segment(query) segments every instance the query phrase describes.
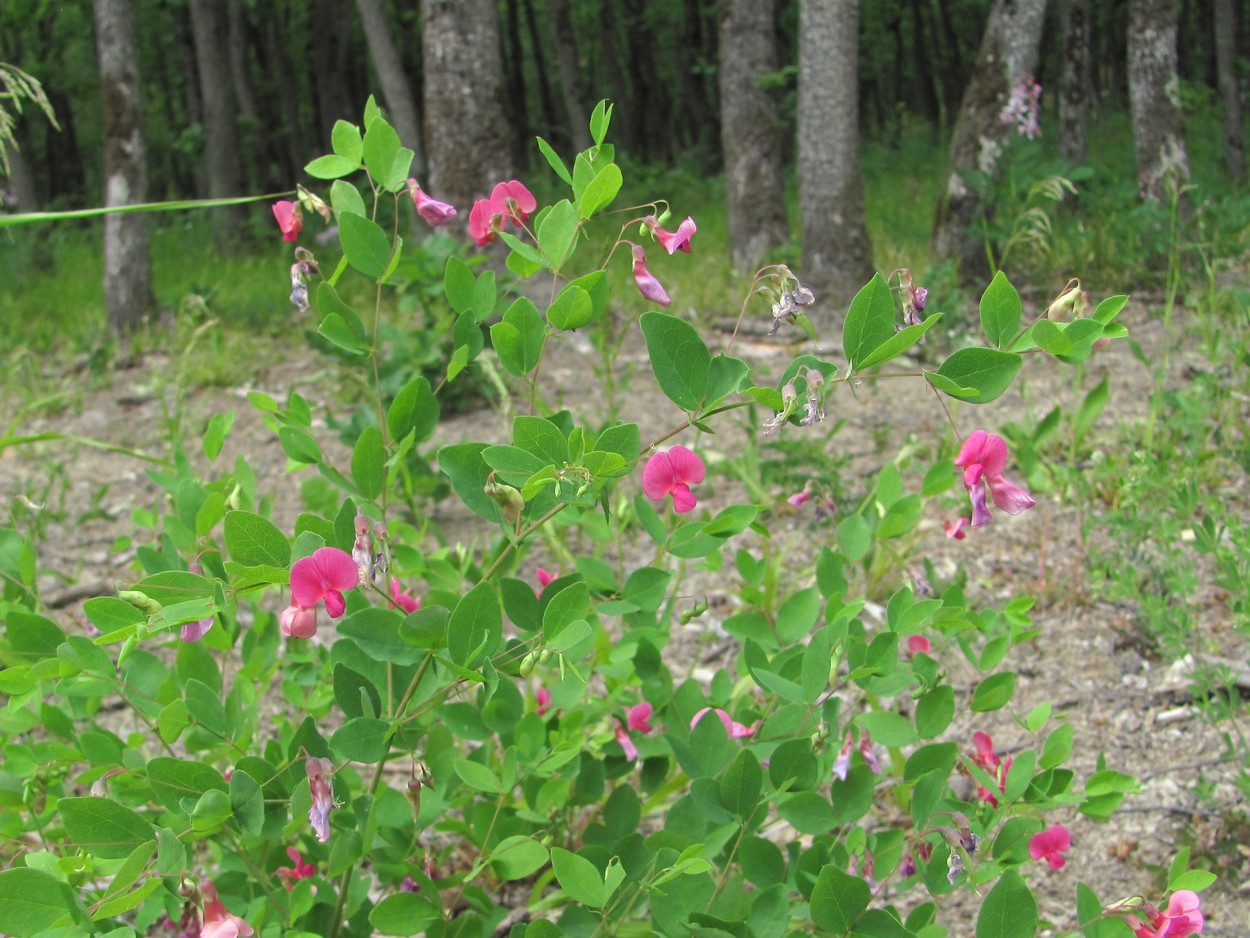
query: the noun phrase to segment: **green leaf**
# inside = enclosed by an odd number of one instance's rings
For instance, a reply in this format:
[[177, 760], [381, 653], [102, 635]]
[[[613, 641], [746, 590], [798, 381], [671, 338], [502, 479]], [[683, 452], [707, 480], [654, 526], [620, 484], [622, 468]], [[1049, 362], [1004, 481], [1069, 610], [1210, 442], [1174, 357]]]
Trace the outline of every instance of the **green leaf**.
[[791, 594], [783, 603], [777, 613], [775, 628], [779, 639], [785, 644], [791, 644], [799, 641], [810, 633], [820, 613], [822, 598], [817, 588], [811, 587]]
[[1015, 869], [1006, 870], [984, 900], [977, 918], [975, 938], [1034, 938], [1038, 923], [1036, 901], [1021, 875]]
[[375, 426], [366, 426], [360, 433], [353, 451], [350, 468], [352, 480], [363, 495], [370, 499], [377, 499], [382, 493], [385, 481], [385, 465], [386, 453], [381, 432]]
[[224, 520], [224, 539], [226, 550], [234, 561], [250, 566], [267, 565], [284, 567], [290, 564], [290, 546], [282, 532], [271, 522], [259, 515], [250, 512], [235, 510], [227, 513]]
[[537, 239], [539, 247], [549, 260], [553, 272], [560, 270], [569, 255], [578, 231], [578, 220], [577, 213], [572, 204], [566, 199], [562, 199], [549, 208], [544, 214], [537, 231]]
[[1168, 889], [1173, 892], [1178, 890], [1201, 891], [1212, 885], [1217, 879], [1216, 874], [1209, 871], [1196, 869], [1186, 871], [1172, 878], [1168, 885]]
[[844, 934], [850, 930], [859, 916], [865, 911], [871, 899], [871, 889], [863, 879], [848, 874], [832, 865], [827, 865], [820, 871], [812, 891], [810, 904], [812, 921], [821, 929], [836, 934]]
[[473, 669], [486, 657], [494, 652], [500, 639], [502, 630], [502, 614], [493, 585], [489, 582], [481, 582], [463, 597], [452, 612], [448, 627], [448, 649], [454, 663]]
[[623, 177], [621, 170], [614, 164], [608, 164], [598, 171], [593, 179], [582, 192], [578, 209], [578, 213], [582, 219], [588, 219], [613, 202], [622, 187]]
[[758, 805], [763, 783], [763, 772], [756, 756], [748, 749], [743, 749], [738, 756], [722, 775], [719, 784], [719, 792], [721, 804], [737, 817], [744, 819], [749, 818]]
[[296, 462], [311, 465], [319, 464], [323, 458], [321, 450], [314, 437], [304, 429], [291, 426], [281, 426], [279, 430], [279, 442], [287, 456]]
[[609, 127], [614, 106], [605, 99], [597, 103], [590, 118], [589, 127], [592, 138], [597, 146], [602, 146]]
[[910, 930], [886, 909], [873, 908], [866, 911], [857, 921], [851, 938], [916, 938], [916, 934]]
[[475, 790], [493, 794], [497, 794], [503, 792], [503, 786], [498, 776], [489, 768], [477, 762], [467, 759], [457, 759], [453, 764], [455, 771], [466, 785]]
[[330, 313], [325, 315], [318, 326], [317, 333], [335, 346], [350, 354], [357, 355], [363, 354], [369, 349], [356, 335], [347, 321], [338, 313]]
[[514, 835], [504, 839], [491, 851], [490, 862], [495, 872], [504, 880], [514, 880], [523, 879], [535, 873], [548, 862], [549, 855], [547, 849], [531, 837]]
[[360, 163], [337, 155], [326, 155], [316, 159], [305, 166], [305, 172], [317, 179], [328, 180], [335, 179], [349, 175], [360, 168]]
[[385, 187], [389, 187], [392, 181], [392, 169], [401, 148], [401, 144], [398, 134], [385, 119], [379, 117], [369, 123], [364, 134], [362, 150], [365, 167], [373, 179]]
[[916, 732], [921, 738], [928, 739], [937, 737], [951, 724], [955, 711], [955, 698], [953, 689], [950, 685], [944, 684], [932, 689], [919, 699], [916, 706], [915, 721]]
[[669, 399], [687, 411], [696, 411], [703, 402], [706, 395], [711, 364], [711, 355], [703, 340], [692, 326], [672, 315], [652, 311], [642, 314], [641, 325], [654, 375], [662, 390]]
[[547, 310], [546, 316], [552, 327], [558, 330], [574, 330], [589, 324], [594, 318], [594, 308], [589, 294], [581, 287], [571, 283], [565, 286]]
[[377, 661], [385, 661], [400, 665], [416, 664], [425, 657], [426, 651], [402, 639], [401, 629], [405, 617], [396, 610], [370, 606], [353, 613], [338, 623], [337, 631], [340, 636], [348, 637], [367, 655]]
[[1073, 422], [1074, 432], [1076, 443], [1079, 446], [1093, 426], [1097, 418], [1109, 401], [1108, 378], [1104, 376], [1101, 382], [1086, 395]]
[[954, 397], [976, 403], [986, 403], [999, 397], [1011, 383], [1021, 366], [1023, 359], [1019, 354], [992, 349], [975, 347], [958, 350], [946, 359], [937, 371], [938, 375], [961, 386], [962, 389], [975, 388], [974, 393], [956, 392], [944, 387], [940, 389]]
[[68, 884], [42, 871], [26, 867], [15, 867], [0, 871], [0, 920], [6, 933], [14, 938], [29, 938], [59, 926], [68, 926], [73, 920], [83, 921], [86, 917]]
[[158, 757], [149, 761], [145, 770], [155, 796], [169, 810], [182, 812], [182, 800], [190, 797], [197, 799], [209, 790], [228, 791], [228, 786], [220, 772], [205, 763], [190, 760], [165, 757]]
[[375, 280], [383, 277], [389, 264], [391, 255], [391, 240], [380, 226], [365, 217], [351, 213], [344, 213], [339, 218], [339, 235], [344, 254], [349, 264], [360, 273]]
[[558, 177], [567, 185], [572, 186], [572, 178], [565, 164], [543, 137], [536, 137], [536, 141], [540, 151]]
[[202, 448], [205, 456], [211, 461], [215, 461], [220, 452], [225, 439], [229, 434], [236, 413], [232, 410], [222, 413], [216, 413], [210, 419], [203, 435]]
[[330, 748], [339, 758], [365, 763], [377, 763], [385, 757], [390, 747], [391, 728], [387, 722], [369, 717], [358, 717], [348, 721], [333, 734], [330, 740]]
[[561, 430], [549, 419], [527, 415], [519, 415], [514, 418], [513, 427], [513, 445], [537, 457], [541, 465], [552, 465], [558, 468], [569, 462], [570, 456], [568, 442]]
[[500, 322], [491, 326], [490, 332], [493, 345], [505, 369], [514, 376], [523, 377], [536, 367], [541, 359], [546, 335], [546, 328], [542, 317], [531, 300], [525, 297], [520, 297], [512, 303]]
[[[363, 216], [367, 216], [367, 210], [359, 191], [354, 185], [338, 179], [331, 185], [330, 202], [336, 218], [346, 212], [350, 212]], [[323, 281], [324, 285], [329, 286], [328, 281]]]
[[1040, 769], [1047, 770], [1060, 766], [1066, 761], [1072, 750], [1074, 733], [1072, 724], [1064, 723], [1046, 737], [1039, 760]]
[[972, 712], [987, 712], [999, 709], [1009, 703], [1014, 693], [1015, 677], [1014, 672], [1001, 672], [991, 675], [979, 683], [973, 693], [970, 705]]
[[863, 712], [856, 717], [855, 723], [862, 729], [868, 731], [874, 740], [888, 747], [902, 747], [911, 745], [916, 742], [916, 732], [911, 722], [900, 715], [891, 711], [880, 710]]
[[860, 362], [866, 359], [877, 349], [895, 335], [896, 311], [892, 294], [885, 277], [878, 272], [867, 285], [861, 288], [853, 299], [847, 314], [843, 330], [843, 350], [853, 372], [861, 367]]
[[436, 908], [430, 901], [417, 893], [407, 892], [398, 892], [382, 899], [369, 913], [369, 922], [378, 933], [385, 935], [403, 936], [414, 935], [427, 930], [437, 920], [442, 918], [441, 909]]
[[108, 798], [84, 797], [60, 798], [58, 809], [70, 840], [76, 846], [101, 859], [125, 859], [138, 847], [156, 839], [153, 825], [136, 812]]
[[430, 438], [438, 424], [440, 407], [427, 378], [419, 375], [412, 380], [396, 395], [387, 412], [387, 426], [393, 440], [402, 440], [410, 433], [414, 433], [414, 443], [420, 443]]
[[448, 476], [457, 494], [470, 509], [480, 516], [492, 522], [502, 522], [500, 510], [494, 501], [484, 493], [483, 489], [491, 469], [483, 459], [482, 454], [486, 446], [480, 443], [467, 443], [444, 447], [438, 451], [439, 469]]
[[594, 864], [585, 858], [559, 847], [554, 847], [551, 851], [551, 860], [558, 882], [574, 901], [593, 908], [600, 908], [606, 899], [604, 882]]
[[930, 330], [943, 315], [939, 312], [932, 314], [921, 323], [910, 325], [897, 332], [864, 358], [857, 366], [857, 370], [865, 369], [885, 362], [899, 355], [916, 344], [922, 336]]
[[129, 602], [116, 597], [94, 597], [83, 602], [83, 611], [89, 621], [105, 635], [147, 621], [147, 615]]
[[359, 127], [346, 121], [339, 119], [333, 126], [331, 136], [332, 147], [336, 155], [355, 162], [359, 164], [363, 158], [362, 136]]
[[472, 307], [476, 286], [476, 280], [469, 266], [460, 257], [450, 256], [447, 261], [444, 276], [444, 290], [448, 300], [455, 312], [462, 314], [469, 312]]
[[1014, 340], [1019, 329], [1022, 312], [1022, 304], [1018, 293], [1002, 271], [998, 271], [981, 297], [979, 309], [982, 328], [991, 343], [999, 349], [1005, 348]]
[[244, 834], [255, 836], [261, 834], [265, 813], [265, 807], [261, 786], [252, 776], [236, 767], [232, 773], [229, 783], [229, 797], [232, 813]]

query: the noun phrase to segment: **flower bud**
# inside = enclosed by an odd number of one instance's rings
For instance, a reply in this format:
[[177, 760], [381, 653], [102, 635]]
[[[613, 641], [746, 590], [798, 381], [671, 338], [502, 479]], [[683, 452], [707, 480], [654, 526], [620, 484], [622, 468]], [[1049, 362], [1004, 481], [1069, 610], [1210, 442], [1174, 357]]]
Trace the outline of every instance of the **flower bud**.
[[539, 653], [539, 663], [546, 664], [550, 661], [553, 653], [550, 648], [543, 648]]
[[524, 656], [519, 667], [519, 672], [522, 677], [527, 677], [531, 675], [535, 667], [536, 661], [536, 657], [535, 653], [531, 651]]
[[117, 597], [127, 602], [149, 615], [154, 615], [162, 609], [162, 604], [141, 591], [129, 590], [120, 590]]
[[525, 506], [525, 501], [520, 491], [508, 485], [489, 480], [483, 488], [484, 493], [488, 495], [499, 507], [506, 521], [510, 524], [514, 524], [518, 521]]

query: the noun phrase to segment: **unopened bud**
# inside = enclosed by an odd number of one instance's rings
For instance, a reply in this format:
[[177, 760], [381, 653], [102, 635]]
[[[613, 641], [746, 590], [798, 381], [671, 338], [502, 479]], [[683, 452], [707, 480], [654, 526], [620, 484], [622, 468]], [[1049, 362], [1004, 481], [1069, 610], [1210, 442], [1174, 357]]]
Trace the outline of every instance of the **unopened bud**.
[[519, 667], [519, 672], [522, 677], [527, 677], [531, 675], [535, 667], [536, 661], [536, 657], [535, 653], [531, 651], [524, 656]]
[[1088, 302], [1088, 298], [1082, 299], [1084, 295], [1078, 279], [1072, 278], [1058, 297], [1048, 306], [1045, 315], [1048, 320], [1062, 322], [1067, 322], [1081, 314]]
[[142, 592], [134, 590], [120, 590], [118, 594], [119, 598], [129, 603], [149, 615], [157, 614], [162, 608], [162, 604]]
[[550, 648], [543, 648], [539, 653], [538, 661], [542, 664], [547, 664], [551, 659], [553, 653]]
[[520, 491], [508, 485], [490, 480], [482, 489], [499, 507], [506, 521], [510, 524], [515, 524], [520, 517], [525, 507], [525, 501]]

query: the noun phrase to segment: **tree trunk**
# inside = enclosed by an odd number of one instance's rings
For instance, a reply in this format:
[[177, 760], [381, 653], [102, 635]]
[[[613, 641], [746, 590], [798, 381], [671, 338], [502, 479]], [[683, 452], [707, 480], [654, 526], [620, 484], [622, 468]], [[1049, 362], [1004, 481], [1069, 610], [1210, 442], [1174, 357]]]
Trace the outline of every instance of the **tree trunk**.
[[399, 135], [402, 144], [414, 152], [414, 169], [419, 180], [424, 181], [426, 167], [418, 109], [397, 48], [392, 38], [392, 31], [380, 0], [356, 0], [361, 16], [369, 52], [382, 90], [382, 94], [391, 122]]
[[317, 147], [324, 147], [329, 144], [334, 124], [341, 119], [355, 121], [362, 110], [363, 98], [359, 99], [352, 87], [353, 55], [348, 31], [334, 28], [333, 24], [344, 22], [349, 18], [345, 13], [346, 0], [319, 0], [313, 8], [314, 16], [310, 27], [312, 32], [312, 64], [320, 133]]
[[249, 67], [246, 14], [241, 0], [229, 0], [227, 7], [229, 55], [233, 89], [241, 120], [240, 134], [241, 152], [249, 154], [249, 158], [242, 163], [247, 177], [245, 183], [248, 190], [253, 190], [264, 184], [261, 180], [266, 165], [267, 137], [264, 124], [260, 120], [259, 111], [252, 88], [251, 71]]
[[[243, 195], [243, 175], [237, 118], [228, 53], [222, 46], [229, 41], [225, 7], [216, 0], [191, 0], [190, 9], [198, 75], [204, 110], [204, 168], [209, 198], [225, 198]], [[219, 246], [234, 243], [238, 223], [243, 213], [239, 207], [216, 208], [213, 213], [214, 235]]]
[[782, 141], [777, 99], [760, 85], [761, 76], [776, 71], [775, 0], [726, 0], [722, 7], [720, 29], [721, 67], [719, 71], [723, 105], [721, 136], [726, 185], [726, 197], [731, 258], [735, 270], [752, 271], [762, 264], [770, 250], [788, 241], [784, 199]]
[[1215, 0], [1214, 18], [1215, 26], [1215, 48], [1217, 63], [1219, 93], [1224, 109], [1224, 146], [1227, 171], [1234, 181], [1239, 184], [1245, 180], [1245, 155], [1243, 133], [1243, 119], [1236, 72], [1237, 56], [1237, 18], [1233, 0]]
[[1090, 39], [1091, 15], [1089, 0], [1062, 0], [1060, 14], [1063, 31], [1062, 51], [1063, 61], [1058, 98], [1059, 140], [1059, 154], [1071, 164], [1081, 164], [1085, 158], [1089, 103], [1092, 92], [1091, 70], [1092, 52]]
[[511, 162], [515, 165], [525, 165], [527, 152], [526, 144], [531, 134], [524, 77], [524, 59], [520, 31], [518, 0], [505, 0], [507, 17], [504, 44], [506, 51], [503, 64], [506, 105], [511, 127], [507, 139], [511, 149]]
[[425, 64], [425, 110], [429, 192], [460, 209], [459, 226], [466, 225], [472, 201], [487, 196], [495, 183], [507, 179], [511, 169], [507, 142], [503, 137], [511, 123], [502, 106], [502, 73], [499, 52], [500, 38], [496, 4], [491, 0], [422, 0], [423, 24], [423, 57]]
[[1128, 35], [1128, 70], [1129, 92], [1141, 197], [1147, 200], [1159, 200], [1169, 197], [1169, 190], [1187, 181], [1190, 175], [1184, 141], [1183, 117], [1181, 112], [1176, 43], [1178, 14], [1176, 0], [1130, 0], [1130, 17]]
[[[101, 105], [105, 172], [105, 205], [109, 207], [140, 203], [146, 199], [146, 184], [140, 87], [131, 0], [93, 0], [100, 71]], [[116, 333], [126, 335], [142, 322], [154, 306], [151, 282], [148, 217], [141, 213], [106, 214], [104, 222], [104, 296], [108, 323]]]
[[858, 165], [858, 0], [801, 0], [799, 33], [798, 132], [799, 201], [802, 220], [802, 279], [814, 287], [820, 300], [830, 300], [837, 307], [843, 306], [873, 273], [872, 251], [867, 231], [862, 181]]
[[[0, 141], [0, 149], [4, 150], [10, 171], [7, 179], [3, 181], [8, 190], [7, 194], [15, 204], [17, 211], [27, 213], [37, 211], [40, 205], [38, 184], [27, 155], [29, 144], [23, 132], [20, 123], [15, 128], [15, 139], [12, 145], [5, 141]], [[0, 197], [0, 212], [12, 208], [4, 204], [4, 199]]]
[[569, 11], [569, 0], [549, 0], [548, 7], [555, 41], [556, 55], [564, 104], [568, 117], [572, 146], [579, 152], [588, 148], [592, 144], [588, 128], [590, 109], [579, 63], [576, 40]]
[[[541, 118], [533, 125], [541, 129], [545, 136], [550, 137], [553, 129], [560, 124], [558, 112], [548, 77], [547, 70], [548, 55], [544, 53], [540, 32], [532, 0], [522, 0], [527, 30], [531, 47], [531, 56], [534, 64], [541, 106]], [[524, 140], [527, 155], [531, 151], [532, 141], [531, 136]]]
[[980, 279], [988, 275], [989, 267], [981, 234], [973, 228], [983, 209], [980, 192], [965, 179], [973, 170], [981, 170], [993, 181], [998, 167], [981, 156], [1016, 132], [1014, 125], [1002, 123], [1000, 116], [1014, 88], [1033, 73], [1037, 65], [1046, 0], [995, 0], [970, 82], [964, 94], [952, 136], [946, 181], [939, 203], [934, 228], [934, 250], [937, 258], [956, 262], [963, 278]]

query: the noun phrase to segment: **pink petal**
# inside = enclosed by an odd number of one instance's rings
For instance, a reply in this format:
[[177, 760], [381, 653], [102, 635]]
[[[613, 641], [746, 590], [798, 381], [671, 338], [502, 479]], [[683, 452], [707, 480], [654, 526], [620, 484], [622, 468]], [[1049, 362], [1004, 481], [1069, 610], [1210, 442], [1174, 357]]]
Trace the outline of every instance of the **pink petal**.
[[671, 301], [663, 287], [655, 277], [651, 274], [646, 265], [645, 253], [640, 246], [635, 245], [633, 249], [633, 272], [637, 287], [644, 298], [664, 307], [671, 305]]
[[273, 203], [272, 210], [282, 232], [284, 242], [293, 242], [297, 240], [302, 227], [302, 219], [297, 209], [296, 203], [288, 200], [282, 200]]
[[638, 731], [648, 735], [653, 729], [648, 722], [654, 709], [650, 703], [644, 702], [631, 707], [627, 712], [627, 728], [632, 731]]
[[961, 468], [965, 468], [982, 461], [981, 452], [988, 435], [986, 431], [978, 429], [971, 434], [963, 443], [958, 454], [954, 460], [954, 465]]
[[1005, 440], [1000, 436], [993, 434], [986, 434], [986, 436], [979, 461], [982, 465], [986, 475], [1001, 475], [1006, 465], [1008, 450]]
[[673, 488], [671, 493], [673, 497], [674, 507], [675, 512], [681, 514], [687, 513], [694, 509], [697, 504], [697, 500], [690, 490], [688, 486], [684, 484], [678, 484]]
[[976, 753], [978, 763], [985, 768], [992, 768], [998, 765], [999, 761], [995, 753], [992, 738], [987, 734], [981, 731], [976, 731], [972, 738]]
[[498, 216], [495, 210], [494, 203], [487, 199], [480, 199], [475, 202], [470, 211], [468, 228], [470, 236], [474, 238], [476, 244], [480, 247], [494, 240], [496, 236], [496, 220]]
[[970, 523], [970, 519], [960, 517], [954, 524], [947, 519], [943, 522], [947, 538], [951, 539], [962, 540], [966, 538], [966, 532], [962, 529]]
[[970, 527], [977, 528], [989, 523], [993, 520], [986, 503], [986, 493], [984, 481], [979, 481], [974, 485], [968, 488], [968, 492], [973, 509]]
[[681, 482], [690, 484], [703, 482], [705, 475], [705, 467], [699, 456], [682, 445], [674, 445], [668, 452], [669, 459], [676, 479]]
[[642, 483], [645, 495], [652, 500], [661, 501], [678, 483], [668, 452], [658, 452], [649, 458], [644, 468]]
[[359, 585], [360, 577], [359, 570], [356, 564], [348, 553], [340, 549], [332, 547], [324, 547], [319, 549], [312, 555], [319, 574], [326, 585], [339, 590], [352, 589]]
[[625, 728], [621, 725], [620, 721], [614, 719], [614, 734], [617, 741], [624, 751], [625, 756], [631, 761], [637, 761], [639, 754], [637, 749]]
[[1008, 481], [1002, 474], [992, 475], [987, 472], [985, 480], [988, 484], [991, 496], [995, 504], [1002, 510], [1013, 516], [1035, 506], [1035, 501], [1027, 491]]
[[342, 616], [345, 610], [345, 599], [340, 591], [331, 589], [326, 592], [324, 599], [325, 604], [328, 615], [333, 619]]
[[[676, 250], [680, 250], [686, 253], [691, 253], [691, 247], [690, 242], [691, 236], [698, 230], [693, 218], [688, 216], [679, 226], [673, 237], [673, 240]], [[674, 249], [670, 248], [668, 253], [672, 254]]]
[[929, 653], [931, 650], [931, 642], [926, 636], [915, 634], [908, 637], [908, 650], [911, 655], [922, 653]]
[[316, 606], [305, 608], [293, 603], [280, 614], [280, 630], [283, 635], [292, 638], [310, 638], [316, 633]]

